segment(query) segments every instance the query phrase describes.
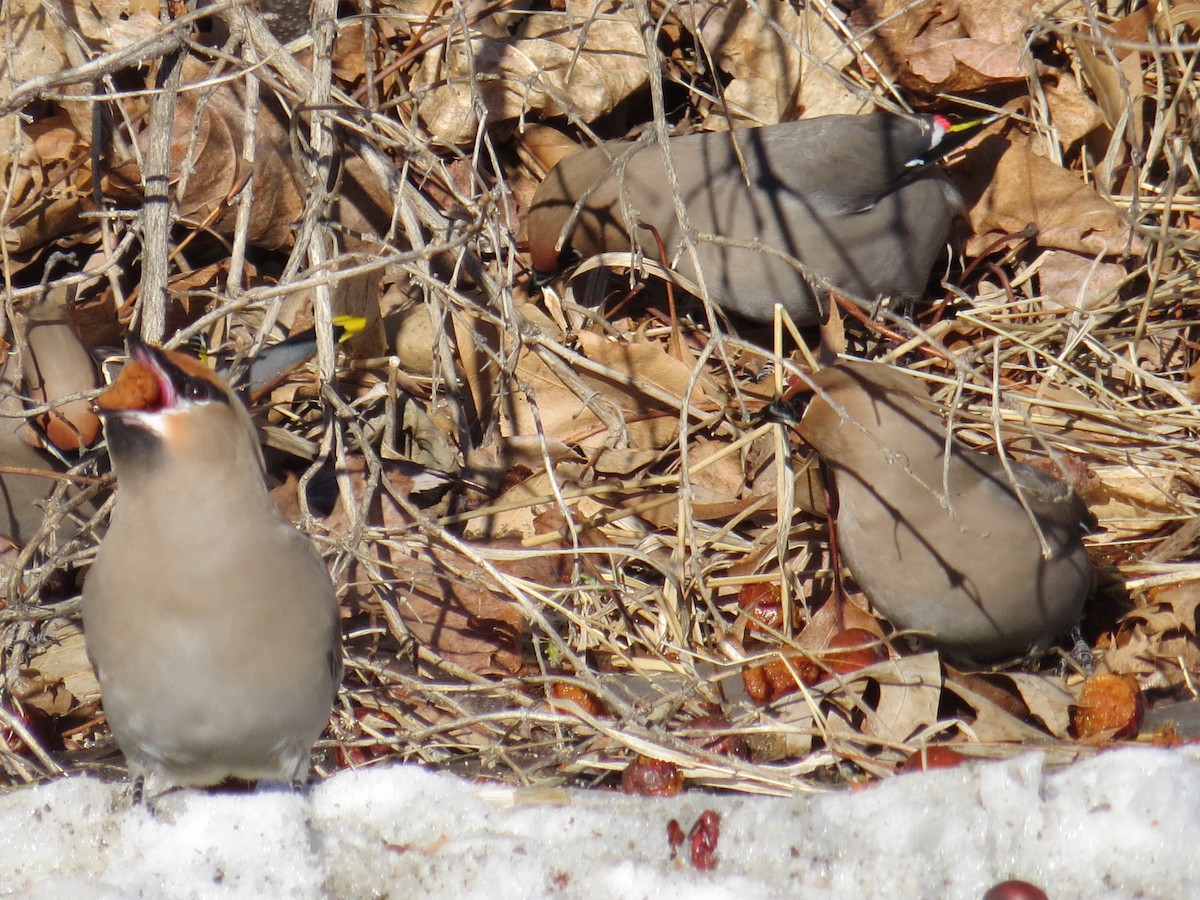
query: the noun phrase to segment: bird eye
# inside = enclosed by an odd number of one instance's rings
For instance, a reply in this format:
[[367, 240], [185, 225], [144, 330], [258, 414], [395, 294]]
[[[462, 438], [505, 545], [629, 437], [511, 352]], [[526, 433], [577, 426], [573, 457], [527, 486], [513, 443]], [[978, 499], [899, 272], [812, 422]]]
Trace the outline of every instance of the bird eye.
[[191, 401], [200, 402], [213, 399], [214, 395], [214, 389], [212, 385], [206, 381], [198, 379], [189, 379], [184, 385], [181, 393], [184, 398]]

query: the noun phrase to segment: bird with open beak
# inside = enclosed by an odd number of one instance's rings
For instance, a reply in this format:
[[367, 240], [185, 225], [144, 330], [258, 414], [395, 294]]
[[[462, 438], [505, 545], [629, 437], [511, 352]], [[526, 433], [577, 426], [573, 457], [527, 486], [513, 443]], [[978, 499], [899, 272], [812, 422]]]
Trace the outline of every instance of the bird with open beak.
[[307, 537], [279, 517], [268, 496], [260, 444], [247, 410], [216, 375], [194, 359], [130, 339], [131, 360], [97, 402], [119, 486], [112, 521], [83, 587], [83, 619], [88, 651], [98, 677], [105, 714], [135, 780], [135, 797], [148, 775], [176, 785], [213, 785], [230, 778], [298, 783], [307, 777], [312, 747], [326, 725], [342, 674], [340, 627], [335, 593], [321, 557]]

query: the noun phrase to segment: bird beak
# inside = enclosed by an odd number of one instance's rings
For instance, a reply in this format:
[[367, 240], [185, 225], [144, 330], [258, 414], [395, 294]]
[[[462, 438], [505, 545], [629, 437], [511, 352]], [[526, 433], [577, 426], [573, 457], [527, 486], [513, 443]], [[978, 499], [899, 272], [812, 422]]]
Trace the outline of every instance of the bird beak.
[[134, 335], [128, 337], [129, 362], [123, 367], [115, 381], [95, 399], [95, 410], [100, 417], [117, 416], [123, 413], [156, 411], [170, 405], [174, 398], [170, 379], [164, 376], [151, 348]]
[[188, 379], [198, 377], [215, 384], [216, 379], [211, 370], [198, 361], [181, 354], [150, 345], [134, 335], [129, 335], [128, 342], [130, 359], [111, 386], [97, 397], [95, 403], [96, 411], [101, 417], [118, 416], [123, 413], [155, 412], [175, 408], [179, 401], [177, 386], [185, 383]]
[[921, 168], [936, 162], [969, 142], [986, 127], [998, 120], [1007, 117], [1008, 113], [1000, 113], [980, 118], [953, 123], [941, 116], [936, 117], [943, 122], [943, 137], [928, 150], [908, 163], [908, 168]]

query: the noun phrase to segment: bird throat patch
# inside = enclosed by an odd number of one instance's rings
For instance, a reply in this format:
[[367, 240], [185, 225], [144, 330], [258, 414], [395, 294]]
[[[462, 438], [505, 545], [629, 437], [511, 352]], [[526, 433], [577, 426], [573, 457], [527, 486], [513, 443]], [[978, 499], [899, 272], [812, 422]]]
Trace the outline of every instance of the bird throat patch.
[[163, 435], [153, 428], [137, 413], [122, 416], [119, 412], [115, 415], [105, 419], [105, 431], [111, 456], [122, 464], [133, 462], [147, 469], [155, 467], [165, 457], [166, 447]]

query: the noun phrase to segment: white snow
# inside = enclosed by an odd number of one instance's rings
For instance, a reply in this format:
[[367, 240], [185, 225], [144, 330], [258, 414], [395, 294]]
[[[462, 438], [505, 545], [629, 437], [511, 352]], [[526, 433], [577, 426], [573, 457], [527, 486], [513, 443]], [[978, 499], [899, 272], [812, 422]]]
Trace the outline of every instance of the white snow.
[[[1064, 769], [1048, 771], [1039, 752], [1006, 761], [897, 777], [865, 790], [773, 798], [691, 792], [670, 800], [634, 798], [608, 792], [546, 789], [526, 790], [469, 782], [406, 765], [338, 774], [303, 793], [268, 788], [249, 794], [169, 793], [155, 802], [156, 810], [131, 806], [129, 788], [79, 776], [9, 792], [0, 798], [0, 893], [24, 897], [318, 898], [398, 897], [509, 898], [689, 898], [720, 900], [796, 897], [979, 897], [996, 882], [1016, 877], [1037, 884], [1052, 897], [1200, 897], [1195, 848], [1200, 846], [1200, 752], [1186, 749], [1129, 749], [1107, 752]], [[671, 860], [666, 823], [675, 817], [686, 832], [706, 808], [721, 816], [716, 869], [706, 872], [691, 868], [687, 844]]]

